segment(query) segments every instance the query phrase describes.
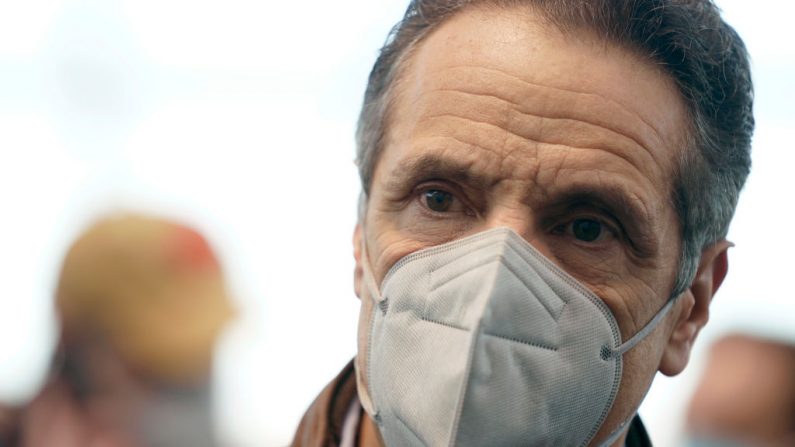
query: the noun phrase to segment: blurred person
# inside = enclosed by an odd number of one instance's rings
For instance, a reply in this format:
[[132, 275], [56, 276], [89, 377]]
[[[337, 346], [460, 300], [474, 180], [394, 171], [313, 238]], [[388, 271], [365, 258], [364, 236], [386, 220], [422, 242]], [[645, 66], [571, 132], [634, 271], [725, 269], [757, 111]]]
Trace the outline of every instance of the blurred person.
[[20, 411], [12, 406], [0, 402], [0, 447], [9, 447], [18, 445], [19, 427], [19, 421]]
[[132, 447], [185, 446], [215, 446], [209, 384], [215, 341], [233, 313], [219, 263], [205, 239], [194, 230], [182, 224], [145, 216], [123, 215], [102, 220], [91, 228], [74, 243], [66, 255], [57, 290], [56, 309], [61, 328], [61, 338], [51, 378], [42, 391], [24, 410], [18, 431], [23, 446], [108, 446]]
[[674, 376], [684, 369], [699, 331], [707, 323], [710, 303], [728, 271], [728, 228], [750, 167], [750, 143], [754, 125], [751, 76], [745, 45], [710, 0], [414, 0], [391, 33], [371, 72], [357, 131], [357, 158], [362, 188], [360, 216], [354, 232], [354, 289], [361, 302], [357, 356], [319, 395], [302, 419], [292, 443], [297, 446], [537, 446], [652, 445], [636, 412], [657, 372]]
[[733, 334], [720, 339], [711, 347], [706, 368], [689, 405], [686, 427], [689, 447], [739, 447], [744, 446], [777, 447], [795, 446], [795, 344], [743, 334]]

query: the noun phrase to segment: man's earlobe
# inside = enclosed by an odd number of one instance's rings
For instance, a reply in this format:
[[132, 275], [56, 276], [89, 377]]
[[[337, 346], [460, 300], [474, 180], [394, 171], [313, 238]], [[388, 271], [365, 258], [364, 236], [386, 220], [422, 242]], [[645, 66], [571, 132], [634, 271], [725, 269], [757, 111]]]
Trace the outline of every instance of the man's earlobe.
[[362, 283], [363, 273], [361, 262], [362, 232], [361, 224], [357, 223], [353, 233], [353, 253], [355, 261], [354, 278], [354, 289], [357, 297], [361, 297], [360, 291]]
[[671, 335], [665, 348], [660, 364], [659, 371], [668, 376], [678, 375], [687, 365], [692, 347], [700, 330], [705, 326], [709, 318], [709, 307], [713, 297], [721, 285], [728, 271], [728, 249], [734, 245], [726, 240], [721, 240], [703, 250], [696, 274], [688, 290], [677, 298], [680, 302], [676, 305], [677, 315]]

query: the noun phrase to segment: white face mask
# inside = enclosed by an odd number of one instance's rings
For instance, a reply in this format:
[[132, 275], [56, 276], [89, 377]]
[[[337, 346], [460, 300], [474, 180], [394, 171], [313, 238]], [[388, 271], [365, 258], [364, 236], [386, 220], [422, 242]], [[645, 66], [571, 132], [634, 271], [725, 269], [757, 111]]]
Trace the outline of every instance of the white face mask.
[[[671, 307], [672, 300], [638, 333], [622, 345], [617, 322], [602, 300], [551, 262], [510, 229], [500, 228], [413, 253], [398, 261], [385, 276], [380, 290], [376, 285], [364, 250], [364, 279], [369, 297], [374, 300], [367, 354], [358, 377], [366, 375], [367, 387], [359, 381], [359, 395], [364, 407], [378, 425], [387, 446], [586, 446], [601, 426], [618, 392], [622, 371], [622, 355], [649, 334]], [[618, 427], [604, 444], [613, 443], [621, 434], [627, 423]]]

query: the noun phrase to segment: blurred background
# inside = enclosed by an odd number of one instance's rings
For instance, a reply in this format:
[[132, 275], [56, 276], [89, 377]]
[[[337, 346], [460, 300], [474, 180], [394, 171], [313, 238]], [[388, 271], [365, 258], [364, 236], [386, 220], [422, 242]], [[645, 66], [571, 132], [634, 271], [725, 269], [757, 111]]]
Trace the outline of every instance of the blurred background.
[[[224, 447], [287, 445], [304, 410], [322, 388], [354, 354], [358, 302], [352, 291], [353, 262], [351, 244], [358, 192], [353, 132], [368, 73], [388, 30], [401, 16], [407, 0], [280, 1], [85, 0], [0, 1], [0, 271], [0, 402], [13, 407], [25, 404], [39, 394], [51, 371], [60, 335], [54, 298], [64, 259], [73, 242], [101, 218], [130, 211], [158, 217], [201, 234], [217, 260], [234, 314], [216, 340], [210, 378], [212, 425]], [[714, 303], [712, 319], [695, 348], [689, 369], [677, 378], [658, 378], [640, 411], [657, 446], [681, 445], [688, 401], [705, 369], [709, 345], [725, 334], [738, 331], [782, 343], [795, 343], [795, 295], [788, 282], [795, 239], [779, 232], [795, 219], [788, 192], [795, 154], [790, 138], [795, 124], [795, 49], [788, 38], [795, 5], [773, 1], [722, 0], [717, 2], [750, 48], [757, 92], [754, 166], [731, 230], [730, 273]]]

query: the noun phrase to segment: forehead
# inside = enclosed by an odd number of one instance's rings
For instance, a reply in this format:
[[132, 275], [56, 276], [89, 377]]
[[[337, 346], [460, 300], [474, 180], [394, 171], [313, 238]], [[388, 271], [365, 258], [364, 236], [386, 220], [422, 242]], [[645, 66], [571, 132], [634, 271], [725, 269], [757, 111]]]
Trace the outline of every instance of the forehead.
[[530, 10], [469, 8], [449, 19], [424, 39], [407, 59], [395, 86], [393, 106], [390, 111], [384, 158], [411, 157], [433, 149], [433, 144], [408, 144], [411, 139], [443, 135], [458, 139], [503, 158], [516, 155], [518, 147], [536, 149], [525, 154], [537, 153], [538, 147], [559, 146], [600, 149], [582, 158], [596, 161], [609, 156], [621, 158], [654, 183], [664, 183], [669, 187], [675, 161], [684, 145], [687, 114], [676, 86], [662, 70], [631, 52], [592, 37], [586, 32], [578, 36], [566, 36], [545, 24]]

